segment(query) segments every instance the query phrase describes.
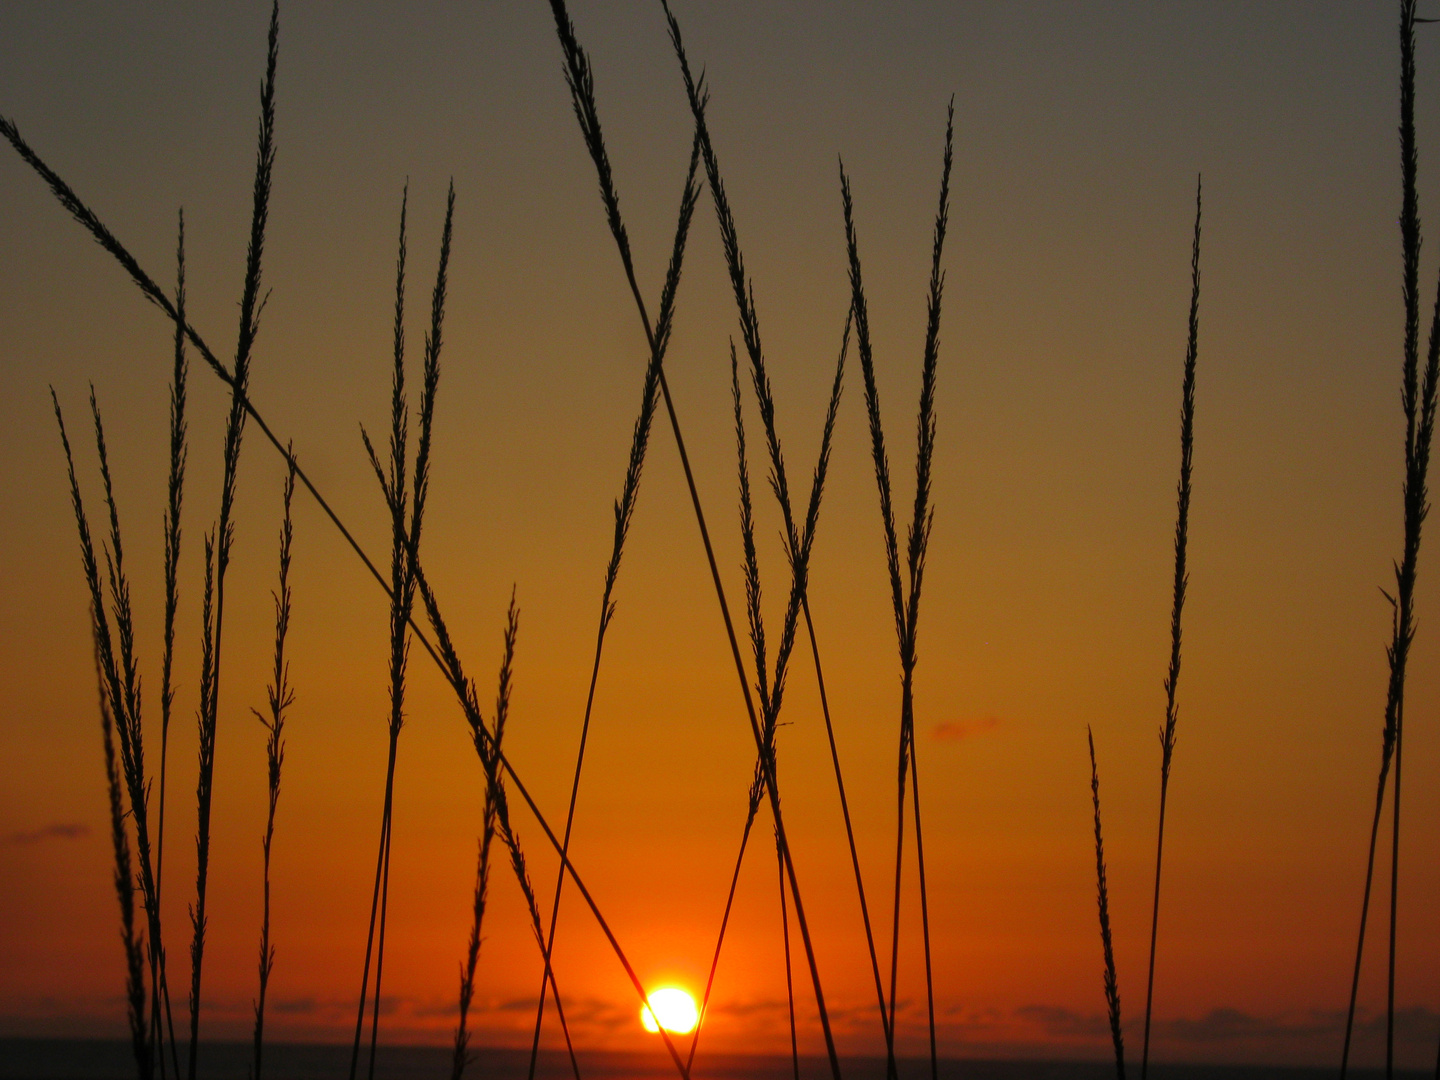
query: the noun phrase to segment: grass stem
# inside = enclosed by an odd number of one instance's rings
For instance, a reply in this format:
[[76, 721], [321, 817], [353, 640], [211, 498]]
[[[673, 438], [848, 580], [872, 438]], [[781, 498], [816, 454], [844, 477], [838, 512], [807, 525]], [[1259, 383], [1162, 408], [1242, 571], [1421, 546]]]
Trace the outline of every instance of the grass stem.
[[289, 682], [285, 648], [291, 613], [291, 594], [289, 579], [293, 533], [291, 511], [295, 475], [292, 467], [287, 473], [283, 494], [283, 517], [280, 543], [278, 588], [273, 595], [276, 615], [275, 643], [272, 680], [267, 688], [268, 713], [252, 710], [267, 732], [267, 782], [268, 800], [267, 821], [262, 843], [263, 859], [263, 906], [259, 964], [259, 991], [255, 1006], [253, 1080], [261, 1080], [263, 1058], [263, 1037], [266, 996], [275, 953], [270, 937], [270, 863], [284, 754], [283, 726], [286, 712], [294, 702], [294, 692]]
[[1168, 789], [1178, 716], [1176, 693], [1181, 665], [1182, 615], [1188, 581], [1187, 564], [1188, 517], [1191, 498], [1195, 373], [1198, 350], [1198, 327], [1200, 288], [1201, 186], [1197, 178], [1196, 211], [1192, 249], [1192, 293], [1189, 311], [1188, 340], [1182, 389], [1180, 478], [1177, 489], [1177, 520], [1174, 537], [1174, 571], [1172, 594], [1171, 645], [1169, 666], [1164, 685], [1167, 699], [1165, 722], [1159, 733], [1162, 753], [1159, 815], [1142, 1055], [1141, 1080], [1147, 1077], [1150, 1038], [1164, 834]]
[[1114, 958], [1108, 900], [1107, 878], [1102, 835], [1098, 772], [1092, 732], [1087, 725], [1087, 733], [1092, 771], [1091, 787], [1094, 810], [1094, 827], [1097, 873], [1097, 897], [1102, 947], [1105, 965], [1104, 984], [1109, 1024], [1115, 1056], [1117, 1080], [1125, 1080], [1124, 1049], [1119, 992]]

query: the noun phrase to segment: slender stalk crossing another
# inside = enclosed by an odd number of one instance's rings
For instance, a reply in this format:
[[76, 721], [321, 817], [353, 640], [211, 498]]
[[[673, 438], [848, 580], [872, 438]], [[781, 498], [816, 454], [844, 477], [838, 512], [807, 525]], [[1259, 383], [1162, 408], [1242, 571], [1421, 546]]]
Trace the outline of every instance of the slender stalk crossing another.
[[[460, 1010], [452, 1058], [452, 1080], [460, 1080], [468, 1063], [468, 1041], [467, 1020], [474, 989], [474, 983], [488, 892], [490, 854], [498, 823], [498, 805], [495, 795], [496, 785], [487, 785], [477, 866], [472, 925], [467, 947], [465, 962], [462, 966], [459, 1004]], [[493, 758], [492, 746], [497, 751], [502, 744], [505, 726], [508, 716], [515, 642], [518, 634], [518, 614], [512, 593], [504, 640], [504, 651], [499, 676], [494, 718], [493, 739], [487, 746], [487, 756]], [[487, 771], [487, 778], [493, 772], [493, 768]]]

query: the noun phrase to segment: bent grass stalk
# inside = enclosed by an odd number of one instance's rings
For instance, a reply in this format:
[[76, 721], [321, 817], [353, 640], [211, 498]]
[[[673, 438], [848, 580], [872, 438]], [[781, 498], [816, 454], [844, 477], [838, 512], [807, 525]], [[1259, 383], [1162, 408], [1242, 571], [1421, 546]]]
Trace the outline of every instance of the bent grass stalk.
[[259, 990], [256, 1002], [253, 1041], [253, 1080], [260, 1080], [262, 1073], [264, 1021], [267, 989], [276, 951], [270, 940], [270, 860], [285, 748], [283, 734], [285, 714], [294, 701], [294, 693], [289, 681], [285, 649], [291, 613], [291, 595], [289, 575], [293, 534], [291, 512], [295, 476], [293, 467], [287, 471], [283, 494], [283, 517], [280, 542], [278, 585], [273, 595], [276, 617], [275, 642], [272, 680], [267, 688], [268, 714], [251, 709], [267, 731], [267, 773], [268, 807], [266, 828], [263, 838], [263, 909], [259, 959]]
[[1201, 186], [1197, 178], [1196, 211], [1192, 249], [1192, 294], [1189, 312], [1188, 339], [1182, 390], [1180, 477], [1177, 490], [1177, 519], [1174, 541], [1174, 565], [1170, 660], [1165, 685], [1167, 700], [1165, 723], [1160, 732], [1162, 754], [1159, 816], [1142, 1056], [1141, 1079], [1147, 1077], [1164, 833], [1168, 787], [1178, 716], [1176, 693], [1181, 664], [1182, 614], [1188, 580], [1186, 565], [1189, 508], [1191, 499], [1195, 371], [1198, 348], [1198, 310], [1200, 291]]
[[1116, 1063], [1117, 1080], [1125, 1080], [1124, 1051], [1121, 1012], [1109, 914], [1107, 878], [1102, 835], [1098, 772], [1092, 732], [1087, 724], [1087, 734], [1092, 772], [1091, 785], [1094, 813], [1094, 827], [1097, 873], [1097, 898], [1103, 955], [1105, 964], [1104, 983], [1108, 1017]]

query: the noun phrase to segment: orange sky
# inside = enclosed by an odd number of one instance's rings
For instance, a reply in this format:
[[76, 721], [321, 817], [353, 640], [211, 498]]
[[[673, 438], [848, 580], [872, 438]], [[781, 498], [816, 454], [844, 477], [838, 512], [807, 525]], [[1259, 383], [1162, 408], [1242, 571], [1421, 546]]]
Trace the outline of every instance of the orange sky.
[[[1157, 1057], [1331, 1063], [1338, 1052], [1382, 718], [1390, 568], [1401, 538], [1395, 29], [1388, 6], [996, 5], [684, 5], [676, 10], [714, 88], [711, 123], [755, 287], [793, 483], [809, 475], [848, 297], [834, 154], [851, 171], [898, 503], [909, 505], [928, 251], [947, 98], [956, 93], [956, 155], [939, 386], [935, 524], [921, 622], [916, 704], [942, 1052], [1105, 1054], [1085, 726], [1097, 735], [1121, 992], [1130, 1022], [1141, 1014], [1168, 625], [1178, 408], [1195, 172], [1204, 170], [1206, 203], [1191, 572], [1156, 991]], [[646, 352], [570, 110], [545, 4], [408, 7], [371, 4], [282, 10], [278, 161], [252, 397], [373, 555], [384, 556], [388, 525], [356, 432], [386, 424], [394, 221], [409, 177], [413, 313], [432, 272], [447, 178], [459, 192], [432, 498], [423, 555], [470, 671], [489, 687], [511, 584], [523, 609], [509, 754], [553, 824], [562, 822], [593, 647], [594, 619]], [[0, 1033], [121, 1031], [122, 983], [84, 595], [47, 384], [79, 427], [90, 380], [106, 415], [135, 591], [149, 717], [157, 714], [169, 328], [9, 152], [0, 156], [0, 656]], [[701, 984], [741, 828], [754, 751], [669, 428], [656, 423], [599, 685], [573, 858], [646, 982]], [[121, 11], [51, 4], [0, 13], [0, 107], [162, 281], [169, 280], [174, 208], [186, 208], [193, 322], [222, 354], [232, 352], [266, 14], [263, 5]], [[386, 601], [314, 506], [297, 494], [292, 675], [296, 688], [274, 854], [275, 1036], [338, 1037], [353, 1020], [386, 758]], [[851, 362], [812, 570], [811, 598], [873, 912], [888, 924], [898, 673], [858, 367]], [[449, 1037], [483, 789], [460, 713], [418, 649], [399, 761], [386, 984], [391, 1039]], [[264, 702], [282, 465], [252, 429], [242, 459], [218, 752], [205, 1032], [248, 1031], [258, 925], [265, 740], [249, 709]], [[689, 141], [688, 115], [658, 9], [577, 3], [642, 283], [653, 312]], [[837, 1031], [847, 1051], [883, 1051], [813, 673], [801, 634], [779, 743], [786, 818]], [[1405, 1060], [1432, 1061], [1440, 1006], [1440, 742], [1432, 537], [1423, 552], [1408, 712], [1398, 992]], [[733, 607], [742, 600], [726, 344], [736, 325], [708, 194], [697, 211], [667, 369]], [[193, 862], [200, 537], [216, 511], [225, 397], [195, 365], [165, 903], [173, 983], [184, 969]], [[764, 813], [742, 880], [705, 1046], [778, 1051], [787, 1043], [773, 845]], [[586, 1046], [645, 1047], [631, 990], [577, 896], [567, 893], [555, 962], [574, 1028]], [[540, 970], [517, 888], [497, 866], [476, 1002], [482, 1038], [524, 1041]], [[924, 990], [914, 878], [907, 878], [901, 965], [902, 1048], [923, 1050]], [[750, 433], [768, 617], [777, 625], [788, 584], [753, 411]], [[1440, 50], [1420, 28], [1421, 213], [1440, 205], [1430, 149], [1440, 140]], [[539, 827], [517, 820], [546, 911], [556, 872]], [[1383, 965], [1370, 963], [1361, 990], [1368, 1017], [1383, 1009]], [[809, 993], [801, 997], [804, 1048], [822, 1050]], [[81, 439], [81, 480], [93, 501], [99, 479]]]

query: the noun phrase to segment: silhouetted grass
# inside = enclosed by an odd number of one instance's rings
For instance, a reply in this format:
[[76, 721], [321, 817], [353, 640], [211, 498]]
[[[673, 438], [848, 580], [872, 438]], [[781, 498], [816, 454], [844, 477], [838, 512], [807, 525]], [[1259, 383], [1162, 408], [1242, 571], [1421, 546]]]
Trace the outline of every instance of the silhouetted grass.
[[1125, 1080], [1124, 1049], [1119, 992], [1113, 950], [1108, 901], [1107, 877], [1102, 835], [1098, 772], [1092, 732], [1087, 724], [1087, 735], [1092, 773], [1091, 785], [1094, 810], [1094, 827], [1097, 873], [1097, 897], [1101, 938], [1105, 966], [1104, 985], [1109, 1023], [1116, 1061], [1117, 1080]]
[[283, 727], [286, 713], [295, 698], [289, 681], [285, 647], [291, 612], [291, 596], [289, 577], [293, 534], [291, 512], [295, 475], [293, 467], [287, 471], [283, 494], [283, 516], [280, 544], [278, 586], [273, 595], [276, 615], [275, 641], [272, 680], [267, 688], [267, 714], [251, 709], [267, 731], [267, 779], [268, 801], [267, 823], [263, 839], [263, 911], [259, 958], [259, 990], [255, 1007], [253, 1080], [260, 1080], [262, 1073], [264, 1016], [269, 977], [274, 963], [275, 950], [270, 941], [270, 860], [284, 755]]
[[[755, 715], [745, 678], [743, 663], [723, 595], [719, 574], [692, 483], [692, 499], [700, 524], [732, 646], [732, 651], [750, 714], [750, 720], [783, 860], [788, 874], [795, 913], [805, 950], [832, 1075], [839, 1080], [840, 1066], [804, 906], [785, 829], [773, 759], [773, 746]], [[756, 321], [753, 316], [753, 295], [744, 272], [737, 239], [706, 118], [707, 89], [693, 78], [683, 42], [682, 31], [666, 0], [661, 1], [701, 146], [732, 280], [742, 309], [742, 333], [753, 361], [761, 354]], [[804, 596], [804, 570], [798, 566], [798, 554], [793, 547], [793, 527], [787, 539], [792, 539], [791, 558], [797, 560], [793, 597]], [[783, 637], [776, 668], [782, 672], [793, 640], [793, 619], [789, 619], [790, 632]], [[788, 502], [783, 465], [771, 479], [783, 504]], [[763, 381], [763, 362], [757, 373], [757, 384]], [[777, 693], [783, 684], [783, 675], [775, 681]], [[768, 382], [761, 408], [768, 404]], [[671, 412], [678, 442], [680, 429]], [[772, 449], [778, 460], [778, 441]], [[773, 422], [767, 425], [773, 435]]]
[[[92, 619], [103, 683], [120, 751], [120, 772], [134, 825], [138, 871], [134, 879], [141, 893], [149, 934], [147, 953], [151, 982], [151, 1024], [167, 991], [163, 975], [163, 940], [149, 829], [148, 798], [149, 787], [145, 772], [140, 683], [134, 645], [134, 630], [118, 509], [114, 496], [103, 423], [92, 386], [90, 404], [109, 523], [109, 539], [103, 545], [109, 594], [109, 614], [73, 467], [73, 462], [58, 400], [52, 388], [51, 396], [69, 468], [72, 501], [80, 531], [86, 576], [91, 595]], [[158, 1027], [147, 1038], [155, 1045], [151, 1048], [164, 1055]], [[114, 618], [114, 636], [111, 631], [110, 617]]]
[[[497, 828], [498, 810], [493, 787], [487, 784], [479, 851], [472, 923], [465, 960], [462, 967], [459, 1001], [459, 1019], [456, 1031], [452, 1061], [452, 1080], [460, 1080], [468, 1061], [468, 1043], [467, 1018], [472, 997], [488, 891], [490, 851]], [[503, 657], [498, 680], [492, 747], [497, 751], [502, 745], [505, 725], [508, 715], [515, 641], [518, 634], [518, 615], [512, 590], [511, 606], [508, 613]]]
[[[188, 365], [185, 332], [185, 307], [186, 303], [184, 215], [182, 210], [178, 213], [176, 308], [174, 343], [174, 358], [169, 407], [170, 433], [170, 459], [167, 492], [168, 498], [164, 524], [164, 565], [165, 597], [161, 697], [161, 752], [155, 874], [156, 907], [162, 902], [168, 750], [168, 734], [174, 698], [173, 667], [175, 620], [178, 607], [178, 570], [181, 547], [181, 516], [187, 453], [187, 425], [185, 414], [187, 397]], [[157, 1045], [162, 1046], [159, 1009], [163, 990], [164, 1019], [172, 1049], [172, 1058], [178, 1078], [178, 1057], [174, 1057], [174, 1028], [168, 991], [165, 957], [162, 950], [159, 954], [160, 985], [154, 988], [152, 1024]], [[162, 1077], [165, 1073], [163, 1048], [159, 1058]]]
[[389, 460], [387, 473], [362, 426], [362, 438], [390, 512], [392, 537], [389, 674], [390, 678], [389, 746], [375, 885], [351, 1069], [352, 1080], [357, 1066], [364, 1016], [370, 956], [374, 947], [375, 975], [368, 1075], [374, 1074], [388, 901], [389, 865], [395, 770], [399, 735], [404, 723], [405, 684], [409, 647], [409, 630], [417, 585], [420, 539], [428, 492], [430, 449], [442, 337], [455, 197], [452, 182], [448, 193], [436, 282], [432, 295], [430, 328], [425, 340], [418, 442], [412, 476], [408, 453], [408, 405], [405, 388], [404, 307], [406, 242], [405, 226], [408, 191], [402, 201], [395, 309]]
[[202, 649], [199, 772], [197, 787], [197, 891], [192, 916], [193, 933], [188, 1080], [196, 1080], [207, 895], [214, 757], [221, 673], [225, 581], [234, 537], [233, 511], [240, 448], [247, 414], [245, 405], [250, 361], [263, 303], [260, 293], [262, 261], [274, 156], [275, 82], [278, 41], [278, 0], [272, 6], [268, 38], [266, 74], [261, 93], [261, 111], [250, 229], [236, 356], [232, 374], [232, 399], [225, 435], [220, 513], [214, 536], [213, 619], [206, 619]]
[[[496, 816], [495, 801], [487, 784], [484, 805], [481, 836], [478, 845], [477, 869], [473, 905], [473, 917], [464, 961], [461, 966], [461, 977], [459, 993], [459, 1017], [455, 1034], [452, 1061], [452, 1080], [461, 1080], [470, 1057], [468, 1050], [470, 1032], [467, 1028], [469, 1010], [473, 995], [481, 941], [481, 935], [488, 898], [490, 855], [496, 829]], [[504, 732], [497, 732], [495, 746], [500, 746], [499, 737]]]
[[1177, 489], [1177, 521], [1175, 530], [1170, 662], [1164, 685], [1167, 697], [1166, 719], [1159, 736], [1162, 750], [1159, 818], [1142, 1059], [1141, 1080], [1147, 1075], [1164, 833], [1168, 786], [1178, 718], [1176, 695], [1181, 664], [1182, 614], [1188, 579], [1186, 564], [1189, 507], [1191, 498], [1195, 372], [1198, 347], [1198, 310], [1200, 291], [1201, 188], [1197, 179], [1196, 212], [1192, 250], [1192, 294], [1189, 312], [1188, 340], [1182, 388], [1180, 476]]
[[[391, 589], [375, 564], [300, 464], [297, 456], [279, 438], [247, 396], [247, 390], [218, 359], [214, 351], [92, 209], [29, 146], [12, 120], [0, 118], [0, 132], [27, 164], [42, 178], [60, 203], [123, 268], [144, 296], [184, 330], [185, 336], [263, 434], [294, 469], [297, 477], [388, 597]], [[502, 751], [496, 745], [497, 776], [507, 776], [539, 824], [589, 908], [643, 1002], [645, 992], [617, 939], [541, 810]], [[213, 669], [216, 642], [213, 635], [215, 602], [216, 536], [213, 531], [205, 536], [205, 585], [202, 595], [202, 672], [200, 695], [202, 704], [212, 699]], [[455, 677], [453, 648], [445, 658], [411, 616], [410, 632], [451, 683], [479, 746], [487, 745], [490, 736], [466, 695], [464, 676]], [[683, 1076], [686, 1072], [667, 1033], [661, 1035]], [[520, 846], [512, 831], [505, 836], [514, 863]], [[439, 618], [439, 604], [432, 592], [425, 598], [433, 618]], [[424, 589], [423, 571], [417, 562], [416, 570]]]
[[1436, 409], [1437, 363], [1440, 359], [1440, 294], [1437, 299], [1423, 376], [1419, 370], [1419, 258], [1421, 238], [1417, 185], [1417, 158], [1414, 111], [1415, 93], [1414, 25], [1417, 21], [1415, 0], [1402, 0], [1400, 11], [1401, 79], [1400, 83], [1402, 194], [1400, 221], [1402, 241], [1402, 288], [1405, 310], [1402, 376], [1402, 404], [1405, 420], [1404, 539], [1402, 557], [1395, 567], [1396, 594], [1384, 593], [1393, 607], [1392, 636], [1386, 652], [1389, 670], [1382, 742], [1382, 754], [1368, 854], [1365, 886], [1341, 1064], [1342, 1080], [1347, 1071], [1382, 807], [1392, 756], [1394, 768], [1390, 925], [1387, 988], [1386, 1076], [1393, 1076], [1396, 931], [1404, 694], [1408, 656], [1415, 632], [1413, 608], [1421, 530], [1428, 508], [1427, 476]]
[[[940, 267], [948, 221], [949, 180], [952, 167], [954, 99], [948, 108], [939, 208], [934, 229], [921, 388], [917, 419], [916, 489], [912, 521], [907, 536], [908, 594], [902, 587], [888, 463], [874, 372], [866, 302], [849, 179], [841, 162], [840, 176], [854, 319], [865, 389], [867, 413], [878, 492], [902, 675], [901, 713], [897, 786], [897, 819], [890, 984], [887, 1010], [889, 1030], [894, 1033], [898, 966], [898, 945], [907, 766], [912, 790], [925, 959], [932, 1078], [938, 1078], [933, 982], [917, 763], [913, 735], [913, 687], [919, 607], [933, 511], [929, 504], [935, 431], [934, 397], [944, 277]], [[893, 1078], [895, 1069], [892, 1040], [887, 1066]]]
[[[126, 1005], [133, 1052], [139, 1076], [144, 1080], [153, 1074], [153, 1045], [147, 1023], [143, 934], [137, 936], [134, 924], [134, 877], [121, 790], [121, 779], [115, 756], [115, 728], [121, 727], [122, 755], [126, 737], [123, 727], [126, 721], [114, 722], [111, 701], [125, 701], [120, 694], [111, 635], [94, 547], [74, 467], [73, 457], [57, 395], [51, 388], [51, 396], [67, 466], [71, 500], [79, 537], [83, 570], [90, 592], [91, 620], [105, 758], [114, 867], [114, 882], [121, 915], [121, 935], [126, 961]], [[113, 571], [113, 560], [107, 552], [107, 563]], [[97, 437], [104, 443], [97, 427]]]
[[[761, 697], [767, 743], [772, 757], [785, 671], [782, 664], [788, 663], [789, 647], [777, 658], [775, 682], [767, 683], [764, 629], [760, 606], [760, 582], [753, 535], [753, 523], [736, 353], [731, 342], [732, 394], [737, 444], [742, 539], [747, 587], [747, 608], [757, 672], [757, 691]], [[794, 537], [793, 528], [788, 531], [792, 581], [782, 642], [793, 643], [797, 610], [804, 602], [809, 559], [826, 475], [834, 426], [843, 385], [843, 376], [849, 338], [848, 316], [828, 406], [806, 520], [803, 540]], [[764, 791], [764, 765], [758, 758], [747, 797], [747, 814], [700, 1009], [700, 1018], [691, 1040], [688, 1060], [692, 1065], [710, 999], [748, 841]], [[772, 448], [772, 472], [783, 471], [783, 457], [778, 456], [779, 440], [767, 431], [767, 445]], [[788, 941], [788, 917], [782, 897], [782, 928]], [[761, 415], [773, 430], [773, 406]], [[771, 483], [779, 499], [780, 485]], [[788, 494], [781, 507], [788, 511]]]
[[[212, 371], [243, 401], [246, 412], [277, 451], [293, 465], [298, 479], [387, 596], [391, 593], [385, 578], [299, 462], [299, 458], [283, 444], [250, 399], [236, 390], [234, 379], [193, 325], [181, 318], [173, 303], [99, 218], [20, 136], [13, 122], [0, 117], [0, 133], [47, 184], [60, 203], [126, 271], [145, 297], [171, 319], [184, 324], [186, 338], [200, 353]], [[496, 748], [499, 769], [513, 783], [578, 888], [642, 1001], [645, 992], [619, 943], [544, 814], [503, 752]], [[476, 715], [466, 697], [464, 678], [455, 678], [451, 664], [411, 616], [410, 631], [454, 688], [468, 724]], [[206, 584], [202, 594], [202, 625], [211, 625], [213, 603], [214, 535], [205, 535]], [[202, 634], [202, 701], [208, 698], [209, 651], [213, 643]], [[483, 744], [490, 736], [482, 724], [472, 723], [472, 731]], [[440, 615], [438, 600], [431, 592], [426, 601], [434, 619]], [[507, 844], [519, 845], [513, 835], [507, 838]], [[683, 1076], [684, 1067], [670, 1047]], [[416, 565], [424, 589], [423, 569]], [[663, 1040], [669, 1043], [668, 1033], [662, 1033]]]
[[[501, 744], [504, 714], [508, 714], [508, 691], [515, 636], [518, 632], [518, 615], [513, 590], [507, 619], [505, 660], [501, 670], [501, 694], [497, 699], [496, 728], [487, 728], [472, 680], [467, 677], [429, 583], [421, 570], [417, 576], [417, 586], [435, 632], [443, 672], [462, 705], [486, 783], [487, 801], [493, 810], [496, 827], [509, 853], [512, 869], [527, 903], [532, 931], [546, 968], [550, 968], [544, 928], [518, 835], [512, 826], [504, 779], [507, 772], [533, 813], [606, 934], [632, 981], [638, 985], [635, 974], [561, 845], [503, 755]], [[548, 977], [554, 993], [559, 1018], [574, 1072], [579, 1080], [579, 1071], [554, 974], [551, 969]]]

